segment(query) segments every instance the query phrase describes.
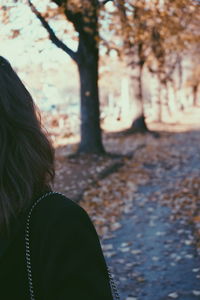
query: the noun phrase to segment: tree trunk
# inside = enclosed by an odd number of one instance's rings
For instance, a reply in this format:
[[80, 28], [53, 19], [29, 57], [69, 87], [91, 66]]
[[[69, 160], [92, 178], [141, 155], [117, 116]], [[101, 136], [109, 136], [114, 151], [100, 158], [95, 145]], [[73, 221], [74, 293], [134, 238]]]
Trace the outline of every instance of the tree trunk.
[[141, 115], [136, 118], [136, 120], [134, 120], [131, 127], [135, 133], [136, 132], [144, 133], [148, 132], [148, 128], [147, 128], [144, 115], [141, 114]]
[[178, 70], [179, 80], [179, 84], [178, 89], [181, 89], [183, 80], [183, 73], [182, 60], [180, 56], [179, 55], [178, 62]]
[[169, 116], [172, 116], [172, 112], [170, 108], [169, 101], [169, 96], [168, 85], [166, 81], [163, 86], [165, 90], [165, 94], [166, 92], [165, 97], [165, 107], [167, 112]]
[[78, 153], [96, 153], [100, 154], [105, 152], [102, 142], [100, 123], [99, 95], [98, 90], [98, 49], [91, 47], [83, 40], [79, 44], [79, 49], [80, 57], [78, 62], [78, 66], [80, 81], [81, 112], [81, 141], [78, 149]]
[[142, 65], [142, 62], [139, 66], [139, 70], [138, 81], [138, 92], [137, 96], [138, 102], [140, 106], [139, 110], [139, 114], [137, 118], [133, 121], [130, 129], [135, 132], [137, 132], [144, 133], [148, 131], [148, 129], [145, 121], [144, 110], [143, 94], [142, 83], [143, 63]]
[[197, 95], [198, 89], [198, 85], [194, 85], [192, 89], [193, 91], [193, 106], [196, 107], [198, 106], [198, 99]]
[[162, 122], [162, 117], [163, 109], [162, 105], [161, 90], [161, 83], [159, 78], [158, 96], [158, 122]]

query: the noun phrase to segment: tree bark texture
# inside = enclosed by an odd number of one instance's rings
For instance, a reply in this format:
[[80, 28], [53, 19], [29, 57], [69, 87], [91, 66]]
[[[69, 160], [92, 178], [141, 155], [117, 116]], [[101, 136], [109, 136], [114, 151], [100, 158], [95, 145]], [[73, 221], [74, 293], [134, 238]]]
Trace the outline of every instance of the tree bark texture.
[[[80, 87], [81, 109], [81, 141], [78, 149], [78, 153], [103, 153], [105, 152], [103, 147], [101, 134], [100, 121], [100, 116], [98, 84], [98, 49], [94, 48], [90, 48], [86, 41], [80, 37], [79, 53], [80, 53], [78, 64], [78, 67], [80, 79]], [[86, 56], [81, 54], [86, 53]]]

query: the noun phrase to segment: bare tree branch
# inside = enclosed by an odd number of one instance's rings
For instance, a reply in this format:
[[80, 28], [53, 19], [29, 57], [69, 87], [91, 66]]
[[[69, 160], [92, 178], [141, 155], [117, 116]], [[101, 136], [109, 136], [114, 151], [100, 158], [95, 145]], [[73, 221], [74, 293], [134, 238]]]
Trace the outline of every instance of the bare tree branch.
[[45, 19], [41, 14], [36, 8], [30, 0], [28, 0], [28, 3], [32, 11], [40, 21], [43, 26], [47, 31], [49, 33], [49, 37], [52, 42], [59, 48], [61, 49], [65, 52], [75, 61], [77, 61], [78, 57], [77, 53], [72, 50], [58, 38], [55, 34], [53, 30]]

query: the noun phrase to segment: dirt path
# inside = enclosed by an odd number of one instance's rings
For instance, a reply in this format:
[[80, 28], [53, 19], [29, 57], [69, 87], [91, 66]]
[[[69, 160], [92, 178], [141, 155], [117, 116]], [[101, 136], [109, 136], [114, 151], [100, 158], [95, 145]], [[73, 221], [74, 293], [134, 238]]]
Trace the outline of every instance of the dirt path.
[[[112, 266], [118, 285], [122, 300], [168, 300], [172, 299], [191, 300], [200, 299], [200, 255], [196, 248], [193, 226], [188, 224], [188, 220], [185, 214], [181, 215], [178, 210], [182, 211], [182, 202], [178, 201], [184, 196], [177, 197], [175, 193], [176, 189], [180, 189], [180, 183], [189, 178], [200, 175], [200, 132], [190, 132], [182, 134], [176, 134], [166, 145], [170, 157], [175, 159], [165, 161], [161, 160], [160, 164], [149, 161], [149, 164], [143, 164], [147, 169], [151, 170], [151, 181], [145, 185], [140, 187], [135, 195], [132, 203], [132, 207], [127, 213], [123, 215], [119, 221], [122, 227], [116, 231], [113, 238], [102, 240], [103, 248], [108, 264]], [[187, 207], [184, 201], [184, 209], [190, 211], [192, 206]], [[173, 198], [175, 198], [169, 206], [167, 200]], [[175, 218], [177, 214], [181, 216]]]
[[169, 208], [160, 206], [161, 204], [149, 202], [147, 199], [135, 199], [135, 206], [133, 210], [121, 219], [122, 228], [118, 230], [116, 238], [104, 241], [104, 245], [107, 245], [107, 250], [111, 244], [114, 250], [115, 248], [117, 253], [109, 258], [110, 251], [104, 251], [107, 257], [108, 263], [112, 265], [117, 277], [120, 281], [119, 287], [122, 300], [128, 299], [147, 300], [164, 300], [177, 298], [183, 300], [187, 300], [200, 299], [200, 259], [195, 249], [192, 229], [181, 220], [172, 222], [170, 219], [171, 213]]

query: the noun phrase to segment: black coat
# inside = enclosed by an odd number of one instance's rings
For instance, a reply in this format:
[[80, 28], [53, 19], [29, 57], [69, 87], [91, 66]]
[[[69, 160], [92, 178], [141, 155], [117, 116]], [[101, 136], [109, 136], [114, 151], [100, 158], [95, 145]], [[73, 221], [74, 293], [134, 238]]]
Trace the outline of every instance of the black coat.
[[[86, 211], [73, 201], [59, 194], [52, 194], [42, 200], [34, 209], [32, 214], [30, 226], [31, 225], [30, 240], [32, 264], [33, 282], [35, 292], [36, 300], [113, 300], [105, 260], [102, 251], [97, 233], [93, 224]], [[25, 255], [25, 223], [27, 214], [20, 223], [14, 230], [11, 241], [6, 241], [0, 240], [0, 300], [30, 300], [27, 275]]]

